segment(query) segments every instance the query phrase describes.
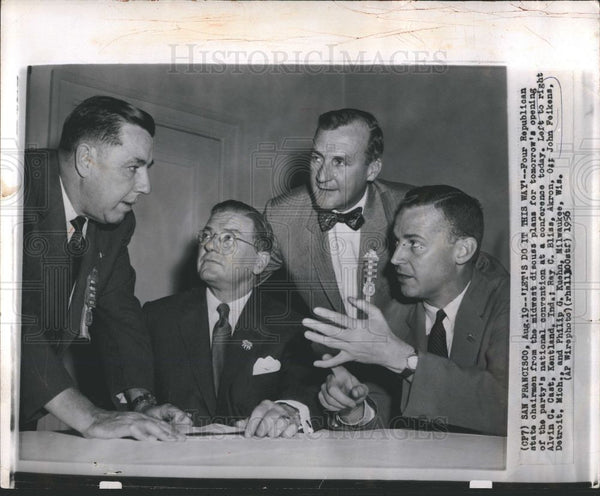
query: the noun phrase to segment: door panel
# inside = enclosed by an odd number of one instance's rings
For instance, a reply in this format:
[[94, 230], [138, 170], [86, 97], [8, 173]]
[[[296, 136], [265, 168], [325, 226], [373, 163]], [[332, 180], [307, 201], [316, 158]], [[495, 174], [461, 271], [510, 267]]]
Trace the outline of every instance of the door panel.
[[219, 201], [229, 198], [235, 187], [232, 181], [223, 181], [224, 177], [235, 177], [232, 167], [236, 159], [239, 126], [215, 118], [183, 111], [155, 101], [150, 97], [137, 94], [135, 88], [110, 88], [104, 83], [59, 72], [53, 76], [52, 99], [53, 103], [49, 142], [56, 147], [64, 120], [75, 106], [88, 97], [99, 94], [121, 98], [149, 112], [156, 121], [154, 152], [155, 163], [150, 170], [152, 193], [139, 198], [135, 208], [137, 227], [129, 247], [130, 257], [137, 274], [136, 295], [142, 303], [181, 291], [196, 282], [195, 265], [195, 234], [206, 222], [211, 207]]

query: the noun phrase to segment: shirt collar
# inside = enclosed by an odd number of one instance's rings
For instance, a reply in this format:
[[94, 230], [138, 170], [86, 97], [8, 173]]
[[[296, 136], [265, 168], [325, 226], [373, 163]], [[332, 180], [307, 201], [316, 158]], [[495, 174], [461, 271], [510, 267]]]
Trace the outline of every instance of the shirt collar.
[[[239, 317], [252, 293], [252, 290], [244, 296], [231, 302], [227, 303], [230, 309], [228, 320], [232, 328], [235, 329]], [[207, 305], [209, 313], [216, 312], [217, 307], [222, 303], [213, 293], [211, 289], [208, 287], [206, 293]]]
[[[443, 308], [447, 318], [454, 324], [455, 320], [463, 298], [465, 294], [471, 283], [470, 280], [461, 293], [457, 296]], [[428, 318], [433, 322], [435, 322], [437, 313], [439, 309], [423, 301], [423, 306]]]
[[[62, 195], [64, 211], [65, 212], [66, 228], [70, 240], [70, 235], [73, 233], [74, 229], [73, 225], [71, 223], [78, 215], [73, 206], [67, 194], [65, 189], [61, 178], [59, 176], [59, 179]], [[82, 230], [84, 237], [87, 233], [88, 221], [87, 216]]]
[[65, 217], [68, 224], [71, 220], [75, 219], [78, 215], [73, 206], [67, 194], [65, 189], [61, 178], [59, 178], [62, 193], [63, 205], [64, 205]]

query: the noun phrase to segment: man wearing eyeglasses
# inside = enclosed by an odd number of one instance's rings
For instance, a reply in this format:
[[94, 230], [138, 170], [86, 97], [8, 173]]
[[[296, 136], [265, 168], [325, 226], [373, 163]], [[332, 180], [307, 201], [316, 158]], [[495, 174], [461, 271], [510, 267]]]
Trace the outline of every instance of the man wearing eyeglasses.
[[[159, 401], [167, 400], [190, 414], [196, 426], [214, 423], [230, 424], [247, 417], [261, 400], [284, 398], [286, 392], [282, 390], [283, 378], [302, 373], [303, 366], [295, 366], [292, 350], [297, 349], [293, 339], [304, 342], [299, 316], [290, 314], [283, 304], [258, 287], [270, 274], [265, 271], [270, 260], [273, 238], [272, 228], [258, 211], [242, 202], [228, 200], [214, 206], [207, 224], [198, 235], [197, 270], [203, 285], [190, 291], [147, 303], [144, 311], [154, 350], [156, 393]], [[303, 413], [283, 405], [290, 415], [299, 415]], [[296, 375], [289, 383], [302, 384], [302, 378]]]

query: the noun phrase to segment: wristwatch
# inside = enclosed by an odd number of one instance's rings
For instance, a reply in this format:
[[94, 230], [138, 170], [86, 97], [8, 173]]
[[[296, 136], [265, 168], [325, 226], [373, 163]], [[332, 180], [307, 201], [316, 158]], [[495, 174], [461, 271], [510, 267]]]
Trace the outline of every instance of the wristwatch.
[[155, 397], [151, 393], [147, 392], [138, 396], [133, 400], [131, 402], [130, 407], [131, 411], [134, 411], [139, 413], [143, 413], [149, 408], [157, 405], [157, 401]]
[[414, 349], [413, 353], [408, 356], [407, 359], [407, 370], [411, 372], [412, 373], [414, 373], [417, 367], [419, 358], [418, 355], [418, 350]]

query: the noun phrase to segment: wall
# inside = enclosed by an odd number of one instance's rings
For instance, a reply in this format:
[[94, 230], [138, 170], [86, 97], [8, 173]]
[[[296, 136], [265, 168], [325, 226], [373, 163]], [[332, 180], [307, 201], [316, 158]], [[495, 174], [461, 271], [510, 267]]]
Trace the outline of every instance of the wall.
[[221, 73], [200, 68], [191, 75], [184, 65], [174, 73], [169, 66], [105, 66], [84, 66], [34, 67], [30, 75], [27, 108], [27, 143], [37, 147], [56, 146], [50, 139], [49, 129], [54, 105], [53, 82], [66, 78], [178, 110], [203, 116], [209, 116], [237, 127], [239, 131], [236, 154], [239, 163], [233, 165], [234, 174], [227, 178], [232, 196], [262, 209], [267, 199], [302, 180], [305, 151], [309, 149], [318, 114], [328, 110], [348, 106], [369, 110], [378, 118], [385, 135], [384, 169], [381, 177], [413, 184], [446, 183], [459, 187], [482, 201], [486, 222], [484, 249], [496, 256], [508, 267], [509, 255], [507, 138], [506, 121], [506, 74], [504, 68], [436, 67], [437, 72], [422, 67], [366, 73], [342, 71], [338, 68], [313, 68], [312, 73], [284, 73], [280, 67], [260, 72], [238, 67]]

